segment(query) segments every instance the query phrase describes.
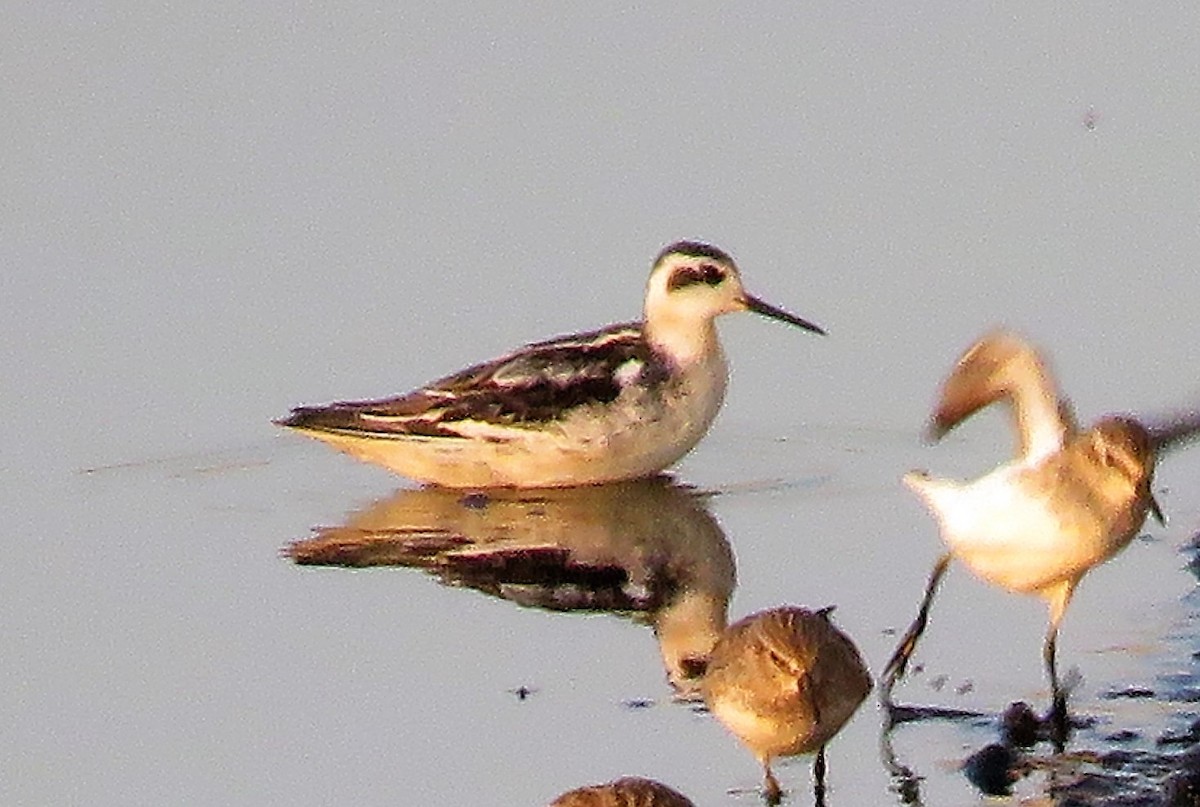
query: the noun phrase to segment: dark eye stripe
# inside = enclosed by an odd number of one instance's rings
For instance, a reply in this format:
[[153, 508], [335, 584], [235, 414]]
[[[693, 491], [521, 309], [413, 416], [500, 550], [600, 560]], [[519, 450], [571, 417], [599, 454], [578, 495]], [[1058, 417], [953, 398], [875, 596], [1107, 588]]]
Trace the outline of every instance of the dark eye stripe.
[[668, 282], [668, 291], [674, 291], [692, 285], [700, 283], [712, 286], [717, 286], [725, 280], [725, 273], [719, 266], [709, 263], [705, 263], [698, 266], [685, 266], [674, 272]]

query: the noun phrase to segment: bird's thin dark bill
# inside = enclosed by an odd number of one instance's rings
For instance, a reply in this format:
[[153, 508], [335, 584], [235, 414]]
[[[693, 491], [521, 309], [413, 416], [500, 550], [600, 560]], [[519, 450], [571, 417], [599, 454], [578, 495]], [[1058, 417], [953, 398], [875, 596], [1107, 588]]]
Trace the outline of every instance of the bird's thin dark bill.
[[822, 335], [826, 333], [823, 329], [815, 324], [798, 317], [784, 310], [771, 305], [760, 299], [748, 294], [743, 296], [743, 301], [749, 310], [764, 316], [794, 325]]

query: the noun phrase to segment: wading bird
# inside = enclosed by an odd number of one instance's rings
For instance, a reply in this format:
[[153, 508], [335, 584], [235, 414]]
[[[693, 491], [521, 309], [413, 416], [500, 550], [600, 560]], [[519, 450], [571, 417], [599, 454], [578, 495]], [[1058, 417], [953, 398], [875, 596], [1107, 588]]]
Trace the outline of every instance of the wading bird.
[[1059, 625], [1079, 581], [1091, 569], [1121, 552], [1142, 526], [1149, 512], [1162, 522], [1162, 513], [1152, 494], [1151, 483], [1157, 455], [1166, 448], [1193, 436], [1200, 424], [1195, 412], [1152, 427], [1126, 416], [1106, 416], [1085, 431], [1078, 428], [1069, 401], [1061, 395], [1045, 361], [1030, 344], [1012, 333], [1000, 331], [985, 335], [961, 357], [944, 384], [931, 424], [931, 437], [937, 440], [982, 407], [1001, 400], [1011, 404], [1019, 445], [1017, 457], [971, 483], [938, 478], [920, 470], [908, 473], [903, 482], [921, 498], [938, 522], [948, 551], [938, 560], [928, 582], [920, 610], [885, 669], [880, 695], [890, 705], [892, 687], [903, 674], [926, 623], [934, 593], [951, 560], [958, 559], [978, 576], [1009, 591], [1040, 595], [1049, 605], [1049, 623], [1042, 656], [1052, 692], [1051, 726], [1054, 742], [1061, 750], [1067, 735], [1066, 695], [1056, 672], [1056, 644]]
[[643, 477], [657, 473], [682, 458], [706, 434], [724, 399], [728, 370], [713, 320], [722, 314], [746, 310], [819, 334], [823, 329], [745, 292], [737, 266], [727, 253], [707, 244], [683, 241], [665, 248], [654, 262], [646, 288], [643, 320], [532, 344], [503, 357], [471, 367], [399, 397], [296, 408], [277, 423], [326, 442], [352, 456], [422, 482], [457, 488], [574, 486]]
[[780, 607], [748, 616], [728, 628], [713, 650], [701, 686], [708, 708], [758, 759], [764, 770], [764, 796], [768, 804], [779, 804], [783, 794], [770, 766], [775, 757], [814, 753], [814, 788], [817, 804], [824, 804], [825, 746], [854, 713], [871, 689], [872, 680], [854, 643], [829, 620], [832, 607], [816, 611], [793, 607]]

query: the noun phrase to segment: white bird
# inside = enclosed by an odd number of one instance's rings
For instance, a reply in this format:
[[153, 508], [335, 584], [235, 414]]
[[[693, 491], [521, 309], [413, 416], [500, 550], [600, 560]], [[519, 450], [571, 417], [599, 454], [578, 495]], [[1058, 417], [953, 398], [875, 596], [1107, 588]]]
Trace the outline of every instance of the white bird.
[[647, 284], [643, 320], [532, 344], [506, 356], [471, 367], [399, 397], [298, 408], [277, 423], [327, 442], [344, 452], [416, 480], [449, 487], [557, 487], [600, 483], [653, 475], [679, 460], [706, 434], [723, 401], [729, 372], [713, 321], [720, 315], [745, 309], [823, 335], [822, 328], [746, 293], [734, 261], [717, 247], [684, 240], [668, 247], [656, 258]]
[[1066, 696], [1055, 671], [1058, 627], [1080, 579], [1091, 569], [1118, 554], [1140, 530], [1148, 512], [1162, 521], [1162, 514], [1150, 490], [1157, 451], [1194, 433], [1196, 422], [1174, 418], [1166, 428], [1150, 429], [1128, 416], [1107, 416], [1085, 431], [1078, 429], [1068, 400], [1061, 396], [1045, 361], [1028, 343], [1012, 333], [997, 331], [984, 336], [961, 357], [945, 383], [931, 424], [931, 437], [938, 439], [980, 408], [999, 400], [1011, 404], [1019, 445], [1017, 457], [978, 479], [967, 483], [934, 477], [920, 470], [906, 474], [903, 480], [924, 502], [938, 522], [948, 551], [934, 566], [919, 613], [886, 668], [881, 689], [884, 702], [890, 704], [891, 689], [903, 673], [927, 621], [930, 603], [951, 559], [958, 559], [978, 576], [1009, 591], [1040, 595], [1049, 605], [1049, 623], [1042, 654], [1052, 692], [1051, 722], [1055, 744], [1062, 748], [1067, 734]]

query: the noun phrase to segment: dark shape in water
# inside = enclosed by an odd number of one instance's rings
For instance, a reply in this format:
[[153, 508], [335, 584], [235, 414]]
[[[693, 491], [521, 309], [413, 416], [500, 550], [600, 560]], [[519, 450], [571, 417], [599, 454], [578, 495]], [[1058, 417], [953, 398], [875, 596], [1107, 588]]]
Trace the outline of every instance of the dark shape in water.
[[1164, 798], [1166, 807], [1200, 807], [1200, 749], [1194, 749], [1182, 755], [1179, 760], [1178, 769], [1167, 778], [1164, 787]]
[[1037, 742], [1041, 727], [1041, 721], [1028, 704], [1022, 701], [1011, 703], [1001, 717], [1001, 736], [1005, 745], [1026, 748], [1031, 747]]
[[1011, 795], [1013, 783], [1017, 777], [1014, 771], [1019, 756], [1009, 747], [1001, 744], [990, 744], [971, 755], [965, 762], [962, 769], [967, 778], [983, 793], [990, 796], [1006, 796]]

